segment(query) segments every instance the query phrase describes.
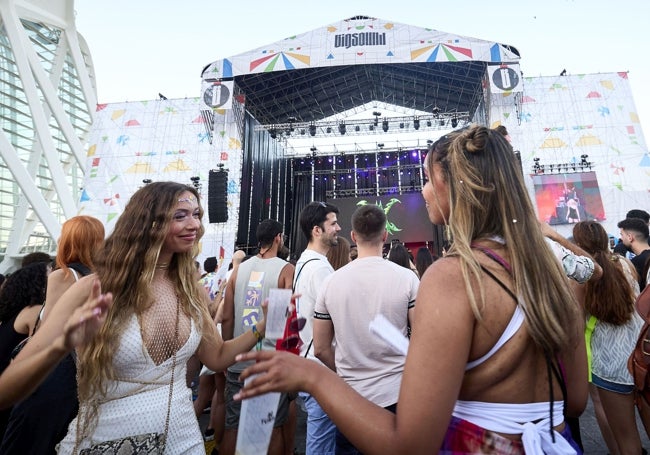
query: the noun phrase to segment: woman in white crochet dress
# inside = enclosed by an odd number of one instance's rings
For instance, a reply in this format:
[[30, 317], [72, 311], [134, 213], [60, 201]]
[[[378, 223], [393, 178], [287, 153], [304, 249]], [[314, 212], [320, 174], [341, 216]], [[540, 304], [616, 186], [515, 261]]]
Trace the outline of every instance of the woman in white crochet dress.
[[[185, 365], [188, 358], [196, 352], [203, 364], [215, 371], [221, 371], [234, 362], [235, 354], [250, 350], [264, 331], [263, 325], [228, 343], [222, 341], [209, 314], [204, 293], [194, 278], [194, 258], [198, 252], [198, 243], [204, 232], [199, 196], [194, 188], [173, 182], [156, 182], [142, 188], [134, 194], [107, 241], [96, 267], [103, 291], [112, 292], [114, 302], [104, 327], [80, 357], [79, 391], [81, 406], [79, 426], [72, 424], [64, 443], [65, 448], [77, 444], [81, 447], [130, 435], [164, 431], [168, 408], [170, 412], [166, 453], [203, 453], [204, 445], [192, 406], [191, 393], [185, 383]], [[170, 384], [172, 372], [174, 384], [170, 399]]]
[[80, 403], [79, 415], [70, 425], [68, 433], [60, 445], [59, 453], [72, 453], [99, 443], [147, 433], [166, 434], [165, 453], [206, 453], [192, 405], [191, 392], [185, 381], [186, 360], [195, 353], [208, 368], [220, 372], [233, 362], [236, 354], [250, 350], [265, 331], [264, 321], [234, 340], [223, 342], [209, 314], [205, 294], [195, 279], [194, 259], [198, 252], [198, 243], [204, 232], [201, 220], [203, 213], [197, 191], [192, 187], [173, 182], [155, 182], [141, 188], [130, 199], [96, 261], [96, 274], [83, 279], [57, 304], [40, 331], [32, 349], [45, 346], [62, 335], [64, 325], [72, 311], [86, 301], [96, 275], [104, 292], [112, 294], [112, 305], [98, 334], [78, 352], [78, 387]]

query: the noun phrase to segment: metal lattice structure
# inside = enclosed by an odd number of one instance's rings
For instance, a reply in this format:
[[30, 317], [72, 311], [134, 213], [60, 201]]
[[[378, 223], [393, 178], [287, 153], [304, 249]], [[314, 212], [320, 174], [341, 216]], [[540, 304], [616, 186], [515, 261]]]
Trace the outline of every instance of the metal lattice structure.
[[54, 254], [62, 222], [77, 214], [77, 204], [83, 180], [86, 154], [84, 148], [85, 137], [91, 127], [97, 100], [92, 60], [85, 41], [76, 31], [73, 0], [25, 1], [7, 0], [0, 2], [0, 117], [3, 132], [0, 136], [0, 268], [0, 273], [9, 270], [19, 263], [21, 257], [32, 251], [43, 251]]

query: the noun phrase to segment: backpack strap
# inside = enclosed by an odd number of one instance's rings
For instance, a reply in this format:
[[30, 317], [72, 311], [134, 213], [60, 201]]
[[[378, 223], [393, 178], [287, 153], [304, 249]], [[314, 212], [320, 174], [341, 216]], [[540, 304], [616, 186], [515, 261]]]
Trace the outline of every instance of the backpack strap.
[[596, 317], [590, 314], [590, 317], [587, 321], [585, 328], [585, 340], [587, 357], [588, 369], [588, 379], [591, 384], [592, 381], [592, 363], [591, 340], [592, 336], [598, 321]]

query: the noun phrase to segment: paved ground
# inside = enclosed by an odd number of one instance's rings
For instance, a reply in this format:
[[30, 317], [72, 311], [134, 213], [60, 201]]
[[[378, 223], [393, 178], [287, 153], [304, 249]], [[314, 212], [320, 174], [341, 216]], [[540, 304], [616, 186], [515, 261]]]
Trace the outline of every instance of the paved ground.
[[[609, 452], [602, 439], [596, 420], [591, 402], [589, 401], [586, 411], [580, 419], [581, 435], [586, 455], [605, 455]], [[295, 445], [295, 454], [300, 455], [305, 455], [305, 432], [306, 428], [305, 415], [299, 408], [298, 413], [298, 420]], [[643, 446], [650, 451], [650, 440], [646, 434], [639, 419], [637, 419], [637, 424], [642, 440]], [[207, 420], [205, 417], [201, 419], [203, 426]]]

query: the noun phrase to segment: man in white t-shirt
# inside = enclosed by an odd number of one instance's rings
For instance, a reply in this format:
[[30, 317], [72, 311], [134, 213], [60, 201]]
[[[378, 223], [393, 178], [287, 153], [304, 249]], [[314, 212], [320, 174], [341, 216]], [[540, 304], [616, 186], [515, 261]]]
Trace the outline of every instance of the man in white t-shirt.
[[[352, 217], [352, 241], [357, 245], [358, 257], [326, 278], [317, 297], [314, 316], [314, 350], [316, 357], [341, 377], [354, 389], [365, 398], [395, 413], [406, 355], [369, 331], [369, 323], [380, 314], [406, 337], [419, 285], [418, 276], [410, 270], [382, 257], [382, 251], [388, 235], [386, 228], [386, 216], [383, 210], [373, 203], [357, 208]], [[355, 447], [337, 429], [336, 444], [336, 453], [359, 454]]]
[[[306, 319], [305, 327], [299, 332], [302, 344], [300, 355], [315, 361], [319, 361], [314, 355], [312, 335], [314, 308], [317, 296], [324, 279], [334, 271], [327, 259], [326, 255], [330, 248], [337, 245], [339, 228], [337, 216], [338, 208], [333, 205], [323, 202], [310, 202], [301, 212], [299, 218], [299, 224], [302, 231], [308, 241], [308, 245], [296, 263], [294, 279], [294, 291], [302, 296], [296, 302], [297, 315]], [[305, 393], [300, 393], [307, 415], [306, 453], [310, 455], [334, 455], [335, 449], [336, 428], [314, 398]]]

